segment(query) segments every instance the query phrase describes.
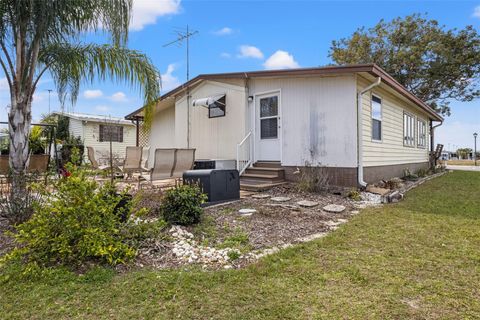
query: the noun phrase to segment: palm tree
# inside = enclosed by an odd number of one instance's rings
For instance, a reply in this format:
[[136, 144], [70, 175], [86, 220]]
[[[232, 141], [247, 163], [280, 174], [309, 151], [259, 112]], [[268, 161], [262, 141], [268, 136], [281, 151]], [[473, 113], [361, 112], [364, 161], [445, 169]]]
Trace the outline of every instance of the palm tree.
[[[10, 156], [9, 160], [13, 176], [12, 193], [21, 198], [22, 191], [25, 186], [20, 178], [25, 174], [29, 156], [29, 139], [31, 119], [32, 98], [40, 79], [47, 71], [52, 76], [62, 104], [68, 99], [72, 103], [76, 102], [81, 82], [92, 82], [96, 76], [102, 80], [109, 78], [123, 81], [142, 91], [148, 117], [159, 94], [160, 86], [160, 74], [145, 55], [137, 51], [126, 48], [132, 0], [0, 0], [0, 65], [4, 72], [10, 89], [11, 105], [8, 117], [10, 141]], [[109, 44], [86, 44], [81, 40], [87, 32], [100, 32], [109, 35]]]

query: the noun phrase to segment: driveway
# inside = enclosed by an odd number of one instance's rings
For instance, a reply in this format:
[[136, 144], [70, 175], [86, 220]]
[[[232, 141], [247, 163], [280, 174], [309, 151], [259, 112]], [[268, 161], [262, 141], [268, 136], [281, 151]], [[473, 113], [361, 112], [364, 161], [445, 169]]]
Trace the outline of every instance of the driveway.
[[452, 170], [469, 171], [476, 171], [480, 172], [480, 166], [473, 166], [455, 165], [448, 165], [447, 164], [446, 169]]

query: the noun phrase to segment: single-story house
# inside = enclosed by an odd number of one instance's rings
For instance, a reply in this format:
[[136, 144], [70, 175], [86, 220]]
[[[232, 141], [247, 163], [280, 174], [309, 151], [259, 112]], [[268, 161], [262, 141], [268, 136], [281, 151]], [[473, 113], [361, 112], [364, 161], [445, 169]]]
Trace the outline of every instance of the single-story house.
[[[136, 146], [136, 131], [135, 124], [131, 121], [126, 120], [122, 118], [100, 115], [94, 115], [79, 113], [65, 113], [57, 112], [54, 114], [66, 116], [69, 121], [69, 132], [71, 136], [80, 138], [83, 142], [85, 147], [93, 147], [99, 157], [108, 157], [110, 148], [110, 138], [112, 141], [112, 153], [122, 159], [125, 155], [127, 146]], [[83, 154], [87, 157], [87, 151]]]
[[[156, 106], [150, 132], [151, 158], [155, 148], [196, 148], [196, 159], [234, 159], [245, 182], [256, 179], [274, 182], [282, 178], [294, 179], [297, 168], [307, 165], [324, 166], [330, 177], [330, 184], [345, 186], [360, 186], [396, 176], [402, 176], [405, 169], [414, 172], [429, 165], [430, 153], [434, 147], [432, 130], [443, 122], [442, 117], [375, 64], [341, 66], [212, 74], [199, 75], [186, 83], [163, 95]], [[126, 116], [127, 120], [142, 121], [145, 111], [141, 108]]]

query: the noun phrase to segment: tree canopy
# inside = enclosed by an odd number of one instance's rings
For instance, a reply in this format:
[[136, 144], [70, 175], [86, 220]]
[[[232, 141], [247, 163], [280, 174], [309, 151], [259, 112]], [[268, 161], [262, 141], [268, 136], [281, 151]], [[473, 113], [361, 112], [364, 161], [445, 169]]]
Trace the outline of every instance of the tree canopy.
[[463, 29], [448, 29], [435, 20], [427, 19], [426, 15], [415, 14], [401, 18], [396, 18], [389, 22], [382, 20], [372, 28], [367, 29], [363, 27], [356, 30], [350, 37], [333, 41], [331, 47], [329, 55], [336, 64], [376, 63], [413, 93], [443, 115], [450, 115], [450, 109], [449, 104], [451, 100], [466, 101], [471, 101], [480, 96], [479, 84], [480, 66], [480, 36], [472, 26], [468, 26]]

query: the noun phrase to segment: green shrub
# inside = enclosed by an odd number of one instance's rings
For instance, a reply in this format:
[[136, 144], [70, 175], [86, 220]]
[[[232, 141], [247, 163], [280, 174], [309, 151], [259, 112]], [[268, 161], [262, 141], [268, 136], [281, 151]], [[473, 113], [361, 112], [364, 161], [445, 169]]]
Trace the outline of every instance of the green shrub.
[[127, 217], [131, 214], [128, 203], [120, 207], [117, 206], [123, 195], [117, 195], [111, 185], [100, 186], [94, 181], [86, 179], [84, 175], [73, 166], [69, 166], [70, 176], [58, 180], [54, 186], [55, 193], [43, 186], [39, 186], [38, 192], [43, 195], [44, 201], [34, 205], [34, 213], [31, 219], [16, 227], [17, 232], [14, 236], [20, 245], [18, 249], [14, 249], [9, 255], [7, 259], [20, 258], [29, 265], [44, 267], [61, 265], [68, 266], [76, 266], [86, 262], [99, 262], [114, 265], [131, 260], [135, 255], [135, 249], [125, 243], [121, 233], [124, 226], [120, 220], [120, 216]]
[[350, 199], [351, 199], [355, 201], [361, 201], [362, 199], [360, 192], [355, 188], [351, 188], [347, 195]]
[[164, 219], [171, 224], [188, 225], [194, 224], [199, 222], [204, 209], [201, 206], [207, 199], [206, 195], [204, 194], [199, 186], [195, 184], [187, 184], [183, 185], [180, 185], [166, 191], [161, 202], [160, 211]]
[[416, 175], [419, 177], [423, 177], [427, 176], [428, 172], [428, 170], [423, 168], [421, 168], [417, 170]]

